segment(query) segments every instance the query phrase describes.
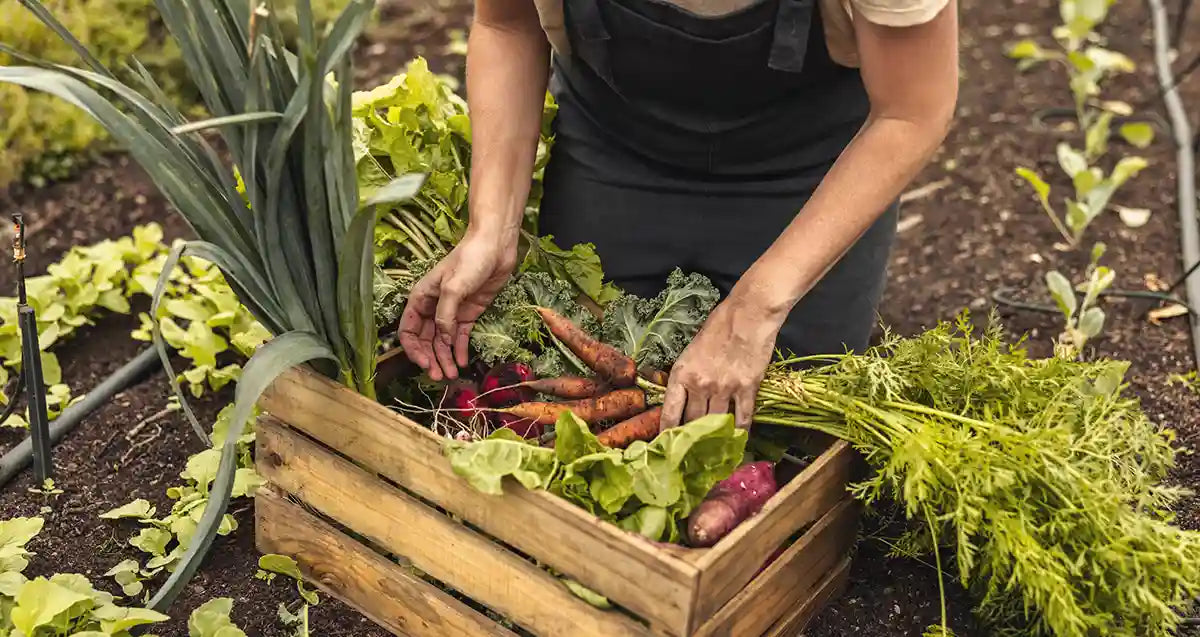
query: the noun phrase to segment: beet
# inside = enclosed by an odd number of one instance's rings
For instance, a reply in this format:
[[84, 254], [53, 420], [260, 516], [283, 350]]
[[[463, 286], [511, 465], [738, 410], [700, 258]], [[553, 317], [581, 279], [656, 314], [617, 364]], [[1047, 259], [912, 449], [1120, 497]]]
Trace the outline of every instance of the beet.
[[494, 429], [502, 428], [507, 428], [512, 430], [522, 437], [528, 439], [540, 437], [544, 432], [544, 427], [535, 420], [527, 418], [523, 418], [510, 414], [493, 412], [488, 414], [489, 422]]
[[703, 501], [689, 516], [687, 530], [688, 545], [695, 547], [708, 547], [714, 545], [745, 520], [759, 512], [765, 504], [779, 490], [774, 475], [774, 464], [767, 460], [743, 465], [737, 469], [726, 479], [716, 484]]
[[461, 420], [469, 420], [479, 413], [480, 401], [480, 393], [478, 385], [472, 381], [463, 379], [458, 379], [447, 384], [444, 394], [439, 405], [441, 409], [451, 410], [454, 418]]
[[525, 363], [515, 362], [496, 365], [484, 376], [481, 384], [482, 398], [488, 407], [498, 408], [509, 407], [517, 404], [534, 400], [536, 394], [530, 389], [519, 385], [536, 378], [531, 367]]

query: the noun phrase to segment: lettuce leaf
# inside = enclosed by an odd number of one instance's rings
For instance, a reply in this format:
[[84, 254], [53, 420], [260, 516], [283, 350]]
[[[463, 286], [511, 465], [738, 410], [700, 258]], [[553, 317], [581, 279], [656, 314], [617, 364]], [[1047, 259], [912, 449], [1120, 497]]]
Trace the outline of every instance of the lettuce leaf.
[[519, 439], [511, 430], [478, 442], [447, 444], [447, 454], [455, 471], [485, 493], [500, 494], [502, 478], [510, 475], [529, 488], [543, 488], [609, 522], [657, 541], [678, 542], [681, 538], [679, 526], [715, 484], [729, 476], [741, 463], [749, 434], [735, 427], [733, 415], [710, 415], [665, 432], [648, 443], [638, 441], [625, 450], [605, 448], [582, 420], [568, 412], [557, 421], [554, 450], [546, 449]]

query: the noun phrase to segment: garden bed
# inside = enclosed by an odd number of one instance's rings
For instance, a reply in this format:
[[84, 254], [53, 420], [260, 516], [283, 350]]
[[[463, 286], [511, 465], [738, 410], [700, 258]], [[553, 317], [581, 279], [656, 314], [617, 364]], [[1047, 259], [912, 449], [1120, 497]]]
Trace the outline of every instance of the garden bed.
[[[919, 186], [949, 179], [947, 187], [903, 206], [906, 223], [892, 260], [890, 285], [881, 309], [883, 322], [901, 334], [912, 334], [966, 306], [985, 312], [993, 290], [1006, 284], [1039, 293], [1041, 265], [1032, 259], [1056, 263], [1065, 257], [1049, 248], [1056, 234], [1028, 191], [1011, 172], [1016, 165], [1034, 165], [1051, 172], [1056, 138], [1033, 131], [1030, 118], [1036, 110], [1068, 100], [1070, 95], [1045, 71], [1015, 77], [1003, 46], [1019, 37], [1047, 33], [1057, 19], [1057, 4], [1046, 0], [1004, 6], [972, 0], [962, 3], [964, 73], [958, 121], [940, 156], [913, 185]], [[182, 416], [161, 418], [162, 433], [146, 451], [118, 462], [134, 443], [113, 432], [127, 431], [162, 408], [170, 391], [161, 375], [127, 392], [91, 417], [57, 449], [61, 495], [50, 499], [47, 528], [30, 547], [37, 553], [30, 572], [77, 571], [102, 582], [101, 573], [136, 551], [125, 543], [131, 528], [98, 521], [96, 515], [139, 496], [165, 505], [164, 491], [190, 453], [201, 450]], [[72, 244], [125, 234], [136, 224], [154, 220], [166, 223], [169, 237], [184, 231], [138, 170], [113, 159], [66, 184], [14, 195], [13, 208], [26, 212], [30, 224], [52, 220], [30, 236], [35, 272]], [[849, 577], [849, 588], [810, 627], [807, 635], [881, 637], [917, 635], [938, 616], [937, 582], [932, 567], [915, 560], [886, 558], [889, 526], [872, 517]], [[1146, 322], [1142, 303], [1109, 303], [1107, 331], [1092, 343], [1097, 354], [1130, 360], [1133, 389], [1153, 416], [1178, 430], [1183, 444], [1200, 445], [1200, 396], [1166, 378], [1190, 370], [1190, 343], [1184, 318], [1175, 318], [1157, 325]], [[1164, 138], [1145, 152], [1152, 166], [1122, 191], [1120, 202], [1154, 209], [1148, 225], [1129, 231], [1112, 214], [1097, 221], [1092, 230], [1107, 244], [1119, 287], [1141, 289], [1148, 273], [1168, 280], [1180, 273], [1172, 152]], [[210, 558], [178, 603], [179, 618], [156, 631], [165, 637], [186, 634], [184, 613], [216, 594], [235, 598], [234, 618], [250, 635], [284, 635], [274, 620], [277, 605], [295, 599], [295, 588], [255, 579], [254, 521], [248, 506], [234, 505], [241, 528], [230, 537], [220, 538]], [[127, 337], [136, 322], [118, 317], [85, 331], [62, 350], [65, 378], [79, 393], [89, 388], [139, 350]], [[1129, 53], [1139, 64], [1139, 74], [1114, 81], [1114, 96], [1134, 103], [1153, 94], [1147, 20], [1140, 2], [1121, 2], [1107, 32], [1112, 47]], [[313, 610], [312, 634], [380, 637], [386, 634], [337, 601], [325, 600]], [[1003, 311], [1011, 335], [1029, 334], [1029, 348], [1046, 355], [1060, 319], [1052, 315]], [[0, 510], [17, 515], [35, 515], [47, 500], [27, 493], [33, 482], [26, 474], [0, 492]], [[952, 583], [949, 590], [952, 627], [961, 634], [976, 634], [969, 618], [970, 603]], [[1175, 477], [1180, 484], [1200, 488], [1200, 458], [1184, 456]], [[1183, 88], [1194, 121], [1200, 110], [1200, 80], [1193, 78]], [[1179, 512], [1183, 526], [1200, 529], [1200, 506], [1194, 500]], [[1193, 16], [1181, 60], [1196, 55], [1200, 17]], [[200, 419], [208, 423], [230, 395], [226, 392], [206, 400]], [[413, 54], [406, 41], [379, 40], [400, 61]], [[14, 432], [0, 431], [0, 448], [18, 440]], [[0, 269], [0, 285], [11, 288], [12, 272]], [[399, 69], [379, 63], [383, 77]], [[1085, 264], [1086, 257], [1073, 259], [1075, 273]]]

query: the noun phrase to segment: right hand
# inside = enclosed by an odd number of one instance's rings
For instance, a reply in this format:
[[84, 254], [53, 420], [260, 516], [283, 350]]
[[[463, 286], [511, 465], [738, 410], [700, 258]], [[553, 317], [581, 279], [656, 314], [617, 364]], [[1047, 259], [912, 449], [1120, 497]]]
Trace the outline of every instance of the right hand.
[[467, 366], [469, 337], [475, 322], [490, 305], [511, 276], [516, 266], [517, 250], [517, 234], [504, 235], [469, 230], [455, 248], [413, 287], [401, 318], [398, 330], [400, 344], [411, 361], [425, 370], [433, 381], [458, 378], [458, 368]]

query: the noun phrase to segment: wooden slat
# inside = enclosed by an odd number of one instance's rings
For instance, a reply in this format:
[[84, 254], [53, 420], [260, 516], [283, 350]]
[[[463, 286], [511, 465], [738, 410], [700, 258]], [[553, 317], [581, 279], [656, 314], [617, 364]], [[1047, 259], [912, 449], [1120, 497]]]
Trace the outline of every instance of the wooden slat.
[[782, 488], [759, 513], [737, 527], [708, 552], [697, 564], [701, 572], [697, 606], [693, 618], [693, 625], [697, 626], [710, 618], [748, 583], [773, 551], [798, 530], [820, 518], [847, 495], [846, 487], [850, 478], [854, 454], [852, 448], [843, 441], [837, 441], [811, 465]]
[[307, 581], [334, 597], [353, 607], [379, 625], [398, 635], [409, 637], [517, 637], [513, 633], [432, 585], [411, 575], [398, 565], [390, 561], [267, 488], [260, 491], [255, 498], [257, 546], [261, 552], [285, 554], [296, 558]]
[[621, 530], [544, 491], [530, 491], [509, 480], [503, 497], [482, 495], [452, 471], [442, 452], [442, 438], [371, 400], [300, 367], [280, 377], [265, 394], [260, 405], [272, 415], [464, 519], [553, 568], [572, 577], [665, 630], [685, 636], [691, 624], [690, 610], [698, 574], [695, 566], [633, 534]]
[[[259, 422], [256, 456], [260, 473], [275, 486], [300, 498], [307, 504], [392, 553], [404, 556], [418, 569], [539, 635], [585, 634], [618, 637], [646, 637], [647, 628], [620, 612], [599, 610], [575, 597], [560, 581], [513, 552], [382, 481], [281, 424], [265, 419]], [[541, 534], [533, 526], [526, 531], [535, 537]], [[541, 540], [550, 544], [558, 539], [550, 535]]]
[[847, 557], [836, 569], [827, 575], [812, 598], [788, 614], [761, 637], [797, 637], [831, 600], [841, 595], [847, 584], [851, 560]]
[[696, 633], [696, 637], [738, 637], [748, 635], [761, 635], [790, 610], [806, 602], [816, 592], [816, 588], [828, 573], [843, 560], [854, 538], [858, 514], [856, 502], [848, 498], [825, 515], [775, 561], [759, 574]]

